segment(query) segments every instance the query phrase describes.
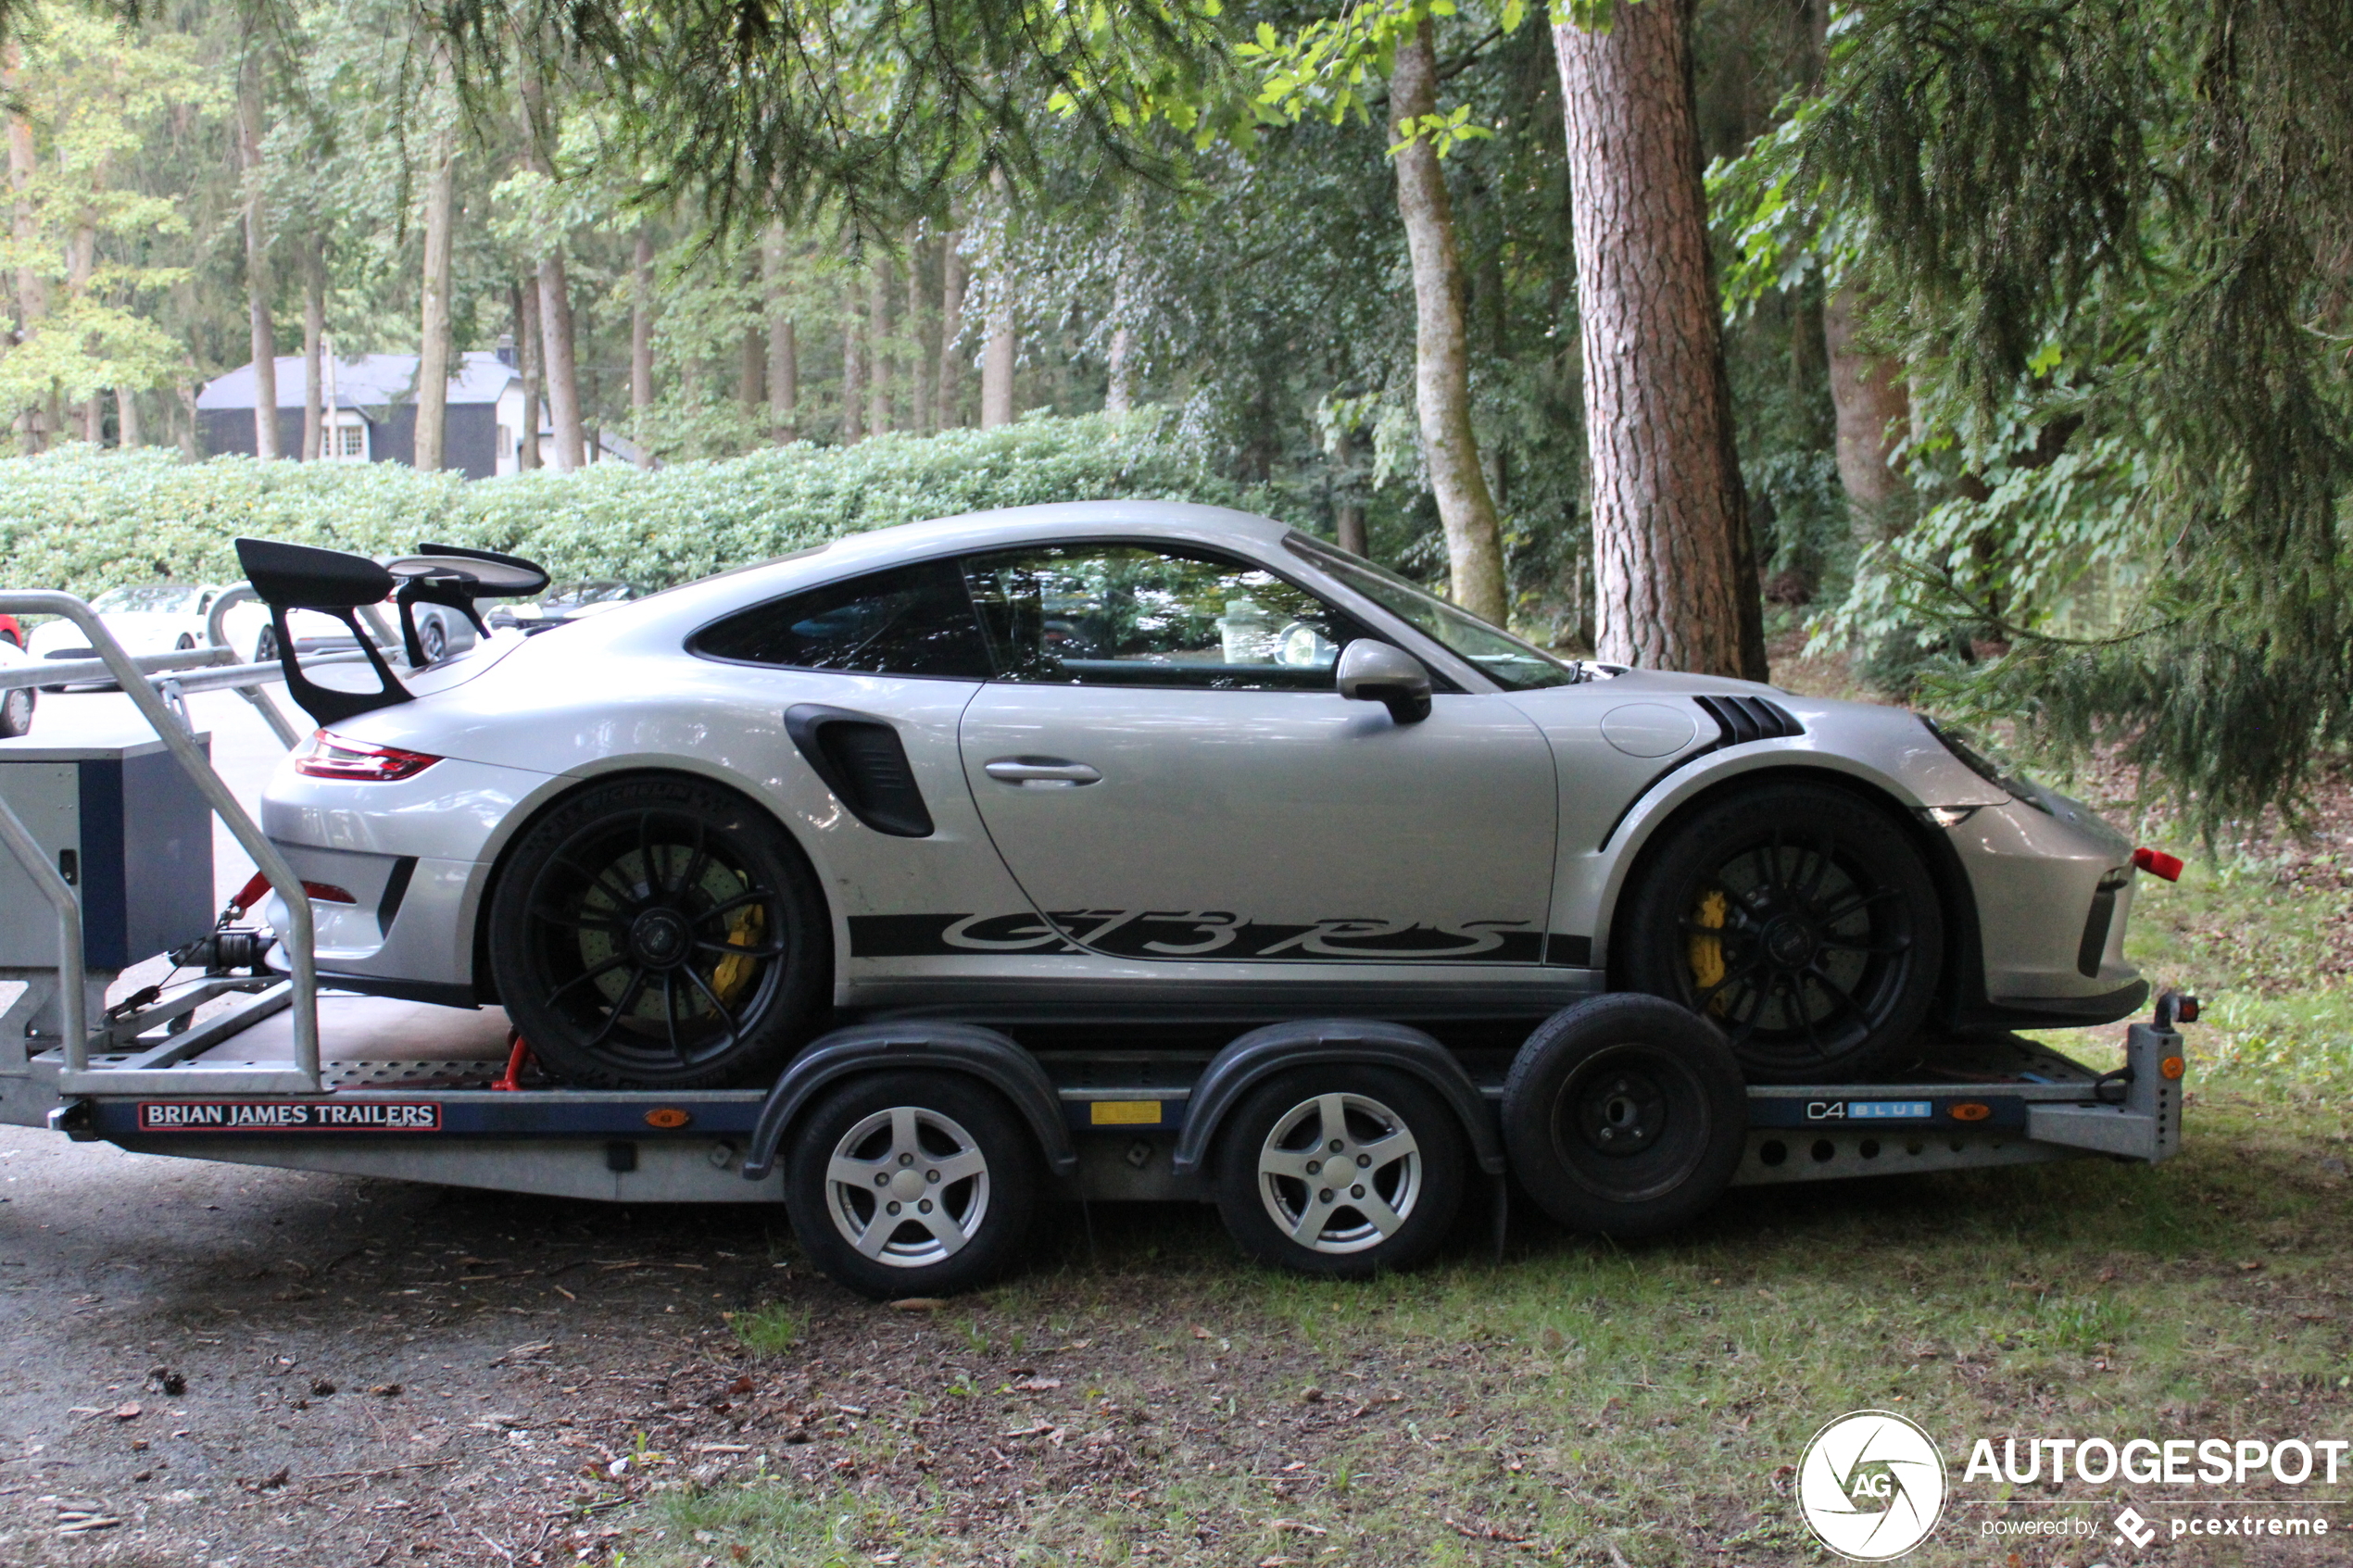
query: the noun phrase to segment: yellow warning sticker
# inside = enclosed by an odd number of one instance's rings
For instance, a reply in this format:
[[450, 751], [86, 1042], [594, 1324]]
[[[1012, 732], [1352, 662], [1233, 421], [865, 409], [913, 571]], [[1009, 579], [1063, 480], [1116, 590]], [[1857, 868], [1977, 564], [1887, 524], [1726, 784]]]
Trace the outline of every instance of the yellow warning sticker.
[[1105, 1100], [1089, 1103], [1089, 1123], [1096, 1125], [1158, 1125], [1162, 1120], [1162, 1102], [1155, 1100]]

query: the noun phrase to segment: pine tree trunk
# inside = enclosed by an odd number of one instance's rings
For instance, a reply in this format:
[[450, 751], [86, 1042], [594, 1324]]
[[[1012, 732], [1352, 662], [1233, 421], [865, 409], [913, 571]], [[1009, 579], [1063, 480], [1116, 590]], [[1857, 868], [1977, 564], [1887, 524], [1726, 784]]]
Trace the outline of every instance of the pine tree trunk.
[[1823, 337], [1836, 424], [1835, 453], [1838, 470], [1851, 508], [1858, 538], [1880, 536], [1890, 504], [1907, 487], [1892, 459], [1908, 427], [1909, 397], [1901, 359], [1870, 354], [1856, 343], [1856, 318], [1862, 306], [1850, 291], [1843, 289], [1831, 292], [1822, 309]]
[[892, 329], [891, 307], [892, 264], [888, 255], [879, 248], [870, 271], [867, 320], [870, 372], [867, 384], [868, 410], [866, 424], [868, 434], [877, 435], [888, 433], [893, 425], [891, 359], [887, 349]]
[[1001, 285], [992, 295], [982, 370], [980, 426], [985, 429], [1012, 423], [1015, 414], [1014, 379], [1018, 349], [1013, 302]]
[[[1507, 624], [1510, 608], [1495, 506], [1481, 467], [1470, 413], [1463, 275], [1451, 204], [1438, 156], [1427, 138], [1417, 138], [1395, 155], [1397, 204], [1406, 232], [1416, 302], [1416, 397], [1425, 465], [1447, 540], [1452, 596], [1462, 608], [1497, 625]], [[1390, 114], [1399, 140], [1410, 132], [1403, 128], [1435, 110], [1434, 29], [1427, 16], [1397, 46], [1390, 84]]]
[[560, 251], [551, 251], [538, 260], [537, 280], [547, 395], [554, 433], [555, 467], [559, 472], [573, 472], [586, 462], [584, 429], [574, 350], [574, 326], [565, 262]]
[[[6, 117], [10, 185], [17, 194], [11, 216], [11, 234], [22, 261], [16, 277], [17, 323], [19, 344], [30, 343], [37, 334], [48, 310], [47, 279], [31, 261], [40, 252], [39, 219], [25, 193], [37, 171], [37, 157], [31, 122], [18, 112]], [[15, 420], [24, 450], [36, 453], [46, 444], [41, 407], [35, 403], [19, 411]], [[11, 106], [17, 102], [21, 61], [20, 45], [12, 39], [6, 44], [5, 73], [0, 73], [0, 82]]]
[[[78, 305], [87, 294], [95, 265], [95, 231], [88, 222], [76, 225], [69, 248], [68, 286], [69, 300]], [[104, 420], [104, 394], [95, 391], [72, 411], [81, 427], [81, 439], [94, 447], [103, 445]]]
[[924, 237], [919, 228], [910, 227], [907, 237], [908, 273], [904, 295], [906, 308], [901, 332], [908, 345], [908, 368], [911, 395], [910, 429], [918, 435], [930, 435], [937, 427], [937, 406], [938, 348], [937, 318], [931, 282], [937, 261], [937, 243]]
[[450, 309], [453, 233], [455, 131], [446, 126], [436, 132], [432, 147], [425, 197], [420, 355], [416, 392], [415, 467], [422, 471], [438, 471], [444, 465], [446, 447], [446, 417], [451, 355]]
[[960, 343], [963, 330], [964, 302], [969, 282], [969, 263], [962, 249], [963, 234], [952, 231], [944, 237], [940, 326], [936, 407], [937, 429], [952, 428], [962, 424], [961, 392], [963, 359]]
[[765, 335], [758, 328], [748, 328], [740, 344], [737, 397], [748, 420], [756, 423], [766, 403], [765, 372]]
[[654, 401], [652, 348], [655, 302], [652, 240], [648, 230], [641, 225], [635, 235], [632, 276], [632, 295], [630, 385], [633, 415], [641, 420]]
[[1709, 263], [1690, 48], [1691, 0], [1649, 0], [1616, 6], [1608, 31], [1556, 25], [1575, 237], [1598, 597], [1597, 654], [1604, 660], [1763, 680], [1767, 676], [1759, 588], [1741, 475], [1737, 467], [1718, 302]]
[[863, 384], [867, 350], [865, 318], [855, 283], [845, 289], [841, 384], [842, 410], [839, 443], [846, 446], [862, 441], [864, 392]]
[[510, 303], [516, 320], [523, 408], [517, 454], [518, 470], [536, 470], [541, 467], [539, 437], [543, 398], [543, 352], [537, 307], [535, 279], [530, 283], [510, 283]]
[[324, 295], [324, 267], [319, 241], [313, 236], [304, 247], [304, 328], [305, 411], [301, 461], [319, 461], [323, 449], [324, 412], [321, 383]]
[[767, 385], [771, 440], [782, 445], [797, 439], [798, 369], [794, 322], [788, 311], [786, 291], [786, 238], [781, 223], [772, 223], [765, 236], [762, 250], [762, 280], [767, 325]]
[[271, 282], [268, 253], [270, 242], [264, 196], [261, 154], [263, 107], [258, 61], [248, 56], [240, 69], [238, 82], [238, 143], [240, 169], [246, 184], [244, 218], [250, 339], [254, 387], [257, 458], [271, 461], [279, 457], [274, 335], [271, 315]]
[[1361, 557], [1367, 555], [1368, 548], [1365, 510], [1360, 503], [1350, 502], [1341, 504], [1337, 509], [1336, 523], [1337, 542], [1340, 548]]

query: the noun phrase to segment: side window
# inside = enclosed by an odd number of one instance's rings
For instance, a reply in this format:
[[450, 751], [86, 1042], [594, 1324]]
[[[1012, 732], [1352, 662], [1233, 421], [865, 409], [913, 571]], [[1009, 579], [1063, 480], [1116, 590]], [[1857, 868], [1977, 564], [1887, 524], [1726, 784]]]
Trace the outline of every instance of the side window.
[[799, 669], [982, 680], [991, 674], [988, 654], [962, 574], [954, 561], [937, 561], [899, 568], [830, 584], [741, 611], [699, 632], [689, 643], [690, 652], [714, 659]]
[[1035, 546], [966, 560], [972, 597], [994, 650], [1001, 679], [1024, 682], [1244, 689], [1331, 690], [1340, 647], [1362, 630], [1323, 602], [1262, 568], [1203, 554], [1178, 553], [1141, 545]]

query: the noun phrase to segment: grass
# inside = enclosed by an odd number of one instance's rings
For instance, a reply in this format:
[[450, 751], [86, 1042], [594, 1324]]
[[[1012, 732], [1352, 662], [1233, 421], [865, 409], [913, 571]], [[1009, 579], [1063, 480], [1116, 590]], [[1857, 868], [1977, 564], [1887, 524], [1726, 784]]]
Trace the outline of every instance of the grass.
[[[1788, 1499], [1792, 1465], [1826, 1419], [1865, 1406], [1910, 1413], [1943, 1445], [1957, 1500], [1908, 1564], [2086, 1564], [2126, 1560], [2108, 1525], [2125, 1501], [2160, 1519], [2182, 1499], [2163, 1487], [1962, 1484], [1962, 1464], [1980, 1436], [2338, 1436], [2353, 1425], [2347, 1089], [2353, 1086], [2353, 1000], [2341, 960], [2353, 894], [2309, 847], [2194, 865], [2179, 887], [2142, 883], [2131, 950], [2151, 978], [2208, 997], [2207, 1021], [2192, 1027], [2184, 1151], [2155, 1169], [2099, 1161], [1734, 1192], [1701, 1227], [1658, 1243], [1618, 1247], [1567, 1237], [1523, 1218], [1499, 1267], [1470, 1239], [1436, 1268], [1358, 1286], [1331, 1286], [1241, 1265], [1203, 1210], [1107, 1208], [1049, 1243], [1032, 1272], [934, 1315], [883, 1312], [798, 1279], [780, 1301], [734, 1321], [747, 1355], [710, 1376], [750, 1375], [762, 1391], [741, 1414], [748, 1468], [673, 1482], [635, 1516], [624, 1561], [676, 1568], [740, 1563], [1351, 1564], [1568, 1562], [1612, 1568], [1828, 1562]], [[2336, 1561], [2335, 1543], [2255, 1539], [2151, 1549], [2152, 1561], [2226, 1564]], [[2059, 1514], [2095, 1523], [2082, 1542], [1984, 1538], [1984, 1521]], [[2353, 1529], [2353, 1484], [2271, 1491], [2333, 1503], [2331, 1524]], [[2119, 1029], [2050, 1035], [2090, 1060], [2116, 1060]], [[784, 1447], [774, 1433], [798, 1422], [814, 1439]]]

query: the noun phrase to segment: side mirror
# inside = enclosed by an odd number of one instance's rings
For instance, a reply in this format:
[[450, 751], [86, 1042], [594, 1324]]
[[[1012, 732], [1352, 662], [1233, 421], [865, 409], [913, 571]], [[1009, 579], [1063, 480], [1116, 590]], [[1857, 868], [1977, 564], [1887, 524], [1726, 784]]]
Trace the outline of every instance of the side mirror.
[[1432, 700], [1432, 683], [1428, 670], [1413, 656], [1391, 645], [1367, 637], [1349, 642], [1340, 657], [1336, 670], [1338, 689], [1343, 698], [1380, 702], [1387, 707], [1393, 721], [1400, 725], [1419, 722], [1430, 715]]

